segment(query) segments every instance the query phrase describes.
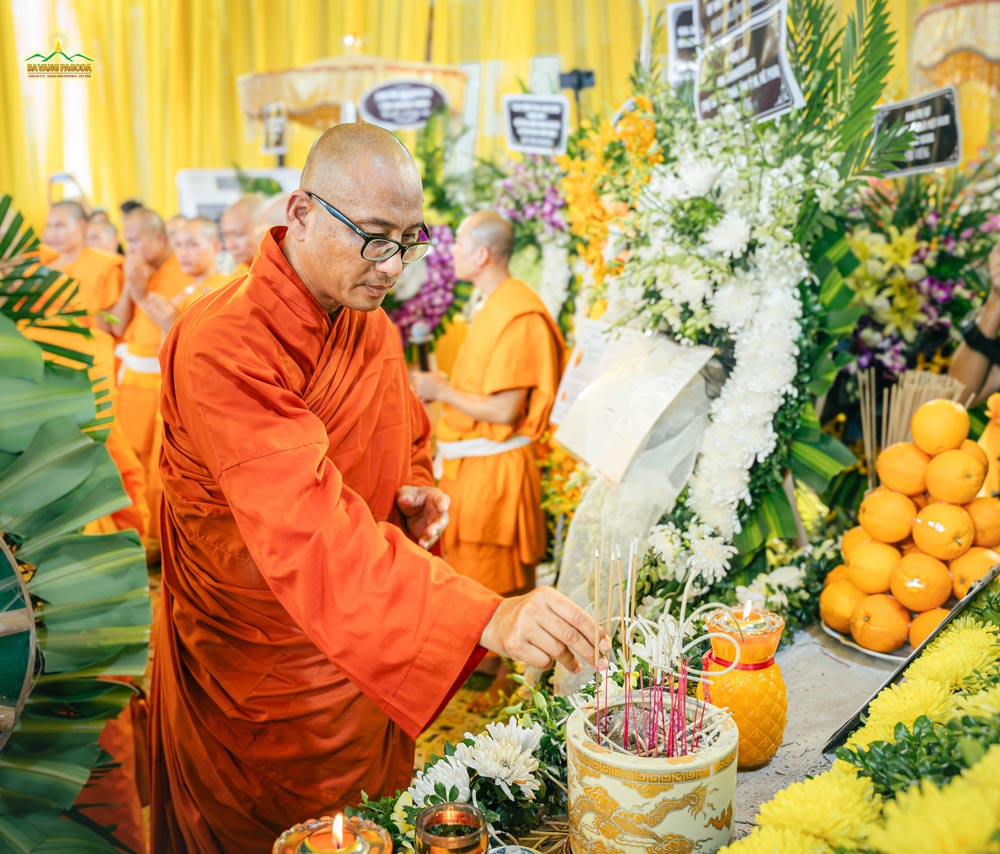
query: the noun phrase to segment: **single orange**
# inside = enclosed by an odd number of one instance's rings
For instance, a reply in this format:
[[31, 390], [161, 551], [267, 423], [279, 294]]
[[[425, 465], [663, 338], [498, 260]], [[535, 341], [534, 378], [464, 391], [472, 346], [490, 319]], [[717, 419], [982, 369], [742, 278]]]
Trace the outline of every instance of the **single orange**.
[[913, 618], [908, 632], [910, 645], [916, 649], [923, 641], [949, 614], [951, 610], [944, 608], [937, 608], [924, 612]]
[[989, 463], [987, 455], [984, 449], [975, 441], [971, 439], [965, 439], [959, 449], [975, 457], [980, 461], [984, 468], [988, 468]]
[[972, 519], [975, 529], [974, 546], [990, 547], [1000, 545], [1000, 499], [992, 496], [983, 496], [975, 499], [964, 506]]
[[824, 579], [824, 588], [834, 581], [842, 579], [848, 579], [847, 570], [845, 564], [839, 564], [828, 572]]
[[953, 401], [944, 399], [936, 399], [925, 403], [918, 408], [911, 419], [911, 430], [914, 444], [921, 450], [932, 456], [948, 450], [957, 449], [968, 436], [970, 424], [968, 413], [963, 405]]
[[855, 608], [868, 595], [846, 579], [833, 580], [820, 594], [819, 605], [819, 612], [823, 622], [838, 632], [847, 633], [849, 630], [851, 617]]
[[905, 607], [912, 611], [921, 612], [939, 607], [950, 597], [952, 590], [952, 580], [947, 566], [938, 559], [916, 552], [902, 557], [893, 569], [890, 579], [890, 592]]
[[972, 501], [979, 492], [986, 475], [986, 467], [974, 456], [962, 450], [948, 450], [934, 457], [927, 466], [926, 473], [927, 492], [935, 499], [955, 504], [965, 504]]
[[956, 598], [960, 599], [964, 597], [972, 586], [996, 564], [1000, 562], [1000, 553], [990, 549], [979, 547], [973, 547], [964, 554], [950, 562], [950, 566], [953, 582], [953, 592]]
[[946, 503], [933, 503], [920, 510], [913, 522], [912, 533], [914, 541], [921, 551], [943, 561], [955, 559], [971, 548], [975, 532], [972, 520], [963, 507]]
[[922, 493], [926, 489], [925, 474], [930, 457], [911, 442], [899, 442], [885, 448], [877, 457], [876, 468], [880, 481], [888, 488], [908, 496]]
[[910, 616], [906, 609], [891, 596], [884, 594], [875, 594], [866, 597], [858, 603], [850, 618], [850, 629], [852, 637], [860, 646], [874, 651], [886, 653], [896, 650], [907, 640], [910, 623]]
[[882, 593], [889, 591], [891, 573], [901, 556], [900, 552], [893, 546], [873, 540], [856, 546], [852, 551], [850, 561], [846, 564], [848, 576], [852, 584], [867, 594]]
[[915, 506], [909, 498], [901, 493], [886, 489], [874, 492], [864, 498], [859, 509], [859, 522], [872, 538], [887, 543], [894, 543], [905, 539], [910, 535], [912, 523], [917, 511]]
[[871, 535], [859, 524], [843, 533], [841, 540], [841, 551], [846, 563], [849, 559], [850, 553], [854, 546], [872, 539]]

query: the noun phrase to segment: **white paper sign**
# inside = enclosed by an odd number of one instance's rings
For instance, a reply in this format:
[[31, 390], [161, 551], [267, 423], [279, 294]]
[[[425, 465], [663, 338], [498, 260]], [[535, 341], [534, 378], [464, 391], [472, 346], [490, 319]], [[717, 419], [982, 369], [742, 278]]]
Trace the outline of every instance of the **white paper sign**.
[[555, 434], [555, 439], [569, 451], [594, 467], [616, 484], [620, 482], [630, 464], [642, 447], [652, 427], [673, 401], [715, 353], [712, 348], [681, 346], [662, 336], [631, 336], [595, 379], [581, 390]]

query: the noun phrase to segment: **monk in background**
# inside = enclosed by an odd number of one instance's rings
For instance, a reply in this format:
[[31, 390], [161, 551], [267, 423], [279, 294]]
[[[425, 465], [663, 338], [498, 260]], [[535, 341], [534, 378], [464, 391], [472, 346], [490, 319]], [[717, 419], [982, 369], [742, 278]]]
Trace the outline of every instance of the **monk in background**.
[[439, 449], [444, 462], [440, 485], [452, 500], [452, 522], [444, 538], [445, 555], [453, 567], [502, 595], [517, 595], [533, 588], [535, 568], [545, 553], [546, 535], [540, 495], [540, 477], [534, 444], [545, 432], [561, 374], [565, 347], [559, 330], [532, 287], [508, 274], [508, 260], [513, 247], [513, 228], [492, 210], [471, 215], [459, 228], [453, 252], [457, 279], [470, 281], [484, 298], [457, 357], [450, 381], [440, 373], [414, 372], [411, 377], [415, 391], [425, 401], [442, 401], [444, 408], [438, 428]]
[[192, 282], [192, 277], [183, 272], [176, 257], [169, 249], [165, 227], [159, 215], [145, 208], [136, 208], [126, 214], [123, 223], [123, 235], [126, 243], [125, 286], [121, 298], [111, 311], [115, 319], [111, 330], [123, 339], [118, 349], [122, 362], [119, 390], [119, 417], [125, 437], [141, 463], [146, 477], [147, 502], [151, 512], [150, 526], [145, 540], [148, 561], [155, 562], [159, 554], [158, 532], [160, 477], [154, 447], [156, 443], [160, 376], [159, 353], [165, 331], [142, 307], [150, 294], [156, 294], [166, 300], [172, 300]]
[[149, 291], [141, 304], [142, 308], [164, 332], [168, 332], [180, 313], [200, 297], [210, 292], [233, 276], [217, 272], [217, 257], [221, 249], [218, 227], [214, 222], [205, 218], [195, 218], [185, 222], [177, 234], [175, 240], [177, 259], [182, 272], [191, 278], [191, 283], [169, 300], [159, 293]]
[[[523, 281], [510, 277], [508, 265], [514, 239], [512, 225], [490, 210], [471, 215], [459, 228], [453, 250], [456, 278], [472, 282], [482, 300], [456, 358], [450, 381], [442, 373], [414, 372], [411, 376], [414, 390], [425, 402], [440, 401], [445, 405], [437, 426], [438, 452], [444, 464], [439, 486], [451, 499], [453, 520], [443, 539], [445, 559], [457, 570], [503, 596], [517, 596], [534, 588], [536, 567], [545, 554], [547, 534], [542, 506], [537, 443], [548, 428], [548, 417], [555, 399], [565, 355], [562, 335], [535, 291]], [[498, 659], [491, 656], [479, 669], [495, 677], [493, 688], [473, 704], [483, 712], [496, 700], [499, 689], [508, 687], [506, 670]]]
[[223, 212], [220, 224], [224, 246], [236, 265], [232, 275], [241, 275], [247, 272], [260, 242], [256, 227], [257, 218], [265, 203], [264, 198], [258, 194], [248, 194], [241, 197]]
[[111, 254], [119, 255], [120, 244], [117, 229], [113, 223], [106, 219], [96, 219], [92, 218], [87, 221], [85, 236], [86, 246], [107, 252]]
[[371, 124], [341, 124], [315, 142], [285, 213], [287, 225], [269, 230], [248, 272], [197, 301], [176, 320], [163, 349], [163, 595], [153, 663], [151, 831], [155, 853], [241, 854], [268, 851], [280, 832], [305, 816], [329, 814], [359, 802], [362, 790], [374, 799], [408, 786], [413, 772], [414, 738], [432, 721], [488, 649], [546, 668], [556, 658], [577, 672], [577, 654], [593, 663], [596, 626], [588, 615], [549, 587], [507, 600], [455, 572], [427, 551], [448, 522], [448, 498], [433, 485], [426, 415], [409, 387], [400, 336], [380, 306], [405, 264], [420, 259], [428, 251], [420, 175], [409, 153], [392, 134]]

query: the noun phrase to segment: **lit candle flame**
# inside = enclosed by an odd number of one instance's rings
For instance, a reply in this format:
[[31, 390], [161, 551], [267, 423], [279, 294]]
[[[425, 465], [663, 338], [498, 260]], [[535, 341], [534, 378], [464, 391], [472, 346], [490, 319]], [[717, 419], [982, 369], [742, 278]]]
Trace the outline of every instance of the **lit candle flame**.
[[752, 609], [752, 600], [747, 600], [741, 616], [741, 620], [748, 620]]
[[343, 848], [343, 815], [338, 813], [335, 817], [333, 822], [332, 835], [336, 843], [337, 848]]

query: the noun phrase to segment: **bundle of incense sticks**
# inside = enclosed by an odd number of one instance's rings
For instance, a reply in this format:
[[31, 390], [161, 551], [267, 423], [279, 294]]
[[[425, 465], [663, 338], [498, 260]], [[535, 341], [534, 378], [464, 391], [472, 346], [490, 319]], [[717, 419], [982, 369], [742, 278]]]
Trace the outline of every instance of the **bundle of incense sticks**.
[[914, 413], [925, 402], [940, 398], [962, 402], [968, 408], [975, 396], [967, 393], [965, 384], [951, 377], [926, 371], [910, 370], [903, 373], [896, 384], [882, 390], [881, 420], [878, 413], [875, 368], [857, 372], [863, 445], [869, 485], [869, 490], [877, 487], [876, 464], [880, 450], [898, 442], [911, 441], [910, 424]]
[[[710, 720], [710, 734], [706, 732], [706, 705], [688, 697], [690, 662], [686, 654], [675, 656], [668, 666], [636, 668], [633, 647], [635, 634], [631, 627], [649, 622], [636, 617], [636, 578], [638, 570], [638, 542], [632, 542], [625, 573], [620, 549], [615, 548], [607, 565], [606, 585], [601, 582], [605, 566], [599, 550], [594, 552], [594, 620], [599, 623], [595, 636], [595, 661], [598, 656], [600, 625], [604, 626], [610, 636], [618, 638], [623, 679], [622, 695], [611, 696], [609, 675], [605, 673], [595, 686], [594, 730], [597, 742], [616, 750], [640, 756], [675, 757], [687, 755], [695, 751], [718, 731], [722, 720]], [[619, 606], [618, 617], [614, 616], [614, 602]]]

